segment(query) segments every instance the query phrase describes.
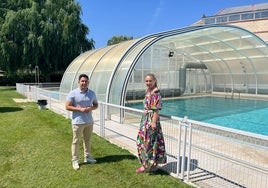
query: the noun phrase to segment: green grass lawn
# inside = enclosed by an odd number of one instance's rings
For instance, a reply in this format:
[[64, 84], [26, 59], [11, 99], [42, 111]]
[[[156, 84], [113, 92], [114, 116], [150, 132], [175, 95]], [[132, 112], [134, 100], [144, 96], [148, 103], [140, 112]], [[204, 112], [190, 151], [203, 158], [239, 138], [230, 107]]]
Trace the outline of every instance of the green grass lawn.
[[[64, 188], [68, 187], [75, 188], [103, 188], [152, 187], [156, 188], [175, 187], [190, 187], [182, 182], [178, 179], [172, 177], [164, 172], [159, 170], [152, 174], [144, 173], [138, 174], [134, 171], [139, 165], [138, 159], [131, 153], [110, 143], [94, 133], [92, 137], [92, 151], [93, 155], [97, 160], [97, 164], [83, 164], [78, 171], [73, 170], [71, 163], [71, 142], [72, 136], [70, 120], [49, 110], [39, 110], [35, 102], [21, 103], [14, 102], [13, 98], [25, 98], [17, 93], [14, 87], [0, 87], [0, 179], [0, 188], [15, 188], [26, 188], [30, 187], [35, 188], [45, 187], [52, 188], [57, 187]], [[82, 144], [80, 148], [80, 154], [82, 154]]]

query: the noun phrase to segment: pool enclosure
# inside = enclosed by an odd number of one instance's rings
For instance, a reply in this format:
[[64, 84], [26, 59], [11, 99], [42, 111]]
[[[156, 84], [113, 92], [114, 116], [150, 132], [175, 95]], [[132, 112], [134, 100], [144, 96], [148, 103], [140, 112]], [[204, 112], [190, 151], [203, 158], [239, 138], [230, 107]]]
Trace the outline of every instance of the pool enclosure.
[[154, 73], [158, 79], [158, 84], [163, 97], [172, 97], [190, 94], [220, 92], [242, 93], [258, 95], [268, 95], [268, 45], [261, 39], [252, 33], [244, 29], [235, 26], [225, 25], [206, 25], [204, 26], [194, 26], [163, 32], [150, 35], [118, 44], [85, 52], [73, 60], [73, 61], [66, 70], [61, 81], [60, 92], [67, 93], [72, 89], [77, 88], [78, 76], [82, 73], [88, 74], [90, 78], [90, 88], [96, 92], [99, 101], [120, 105], [124, 105], [127, 100], [139, 99], [143, 97], [145, 88], [144, 83], [144, 76], [148, 73]]

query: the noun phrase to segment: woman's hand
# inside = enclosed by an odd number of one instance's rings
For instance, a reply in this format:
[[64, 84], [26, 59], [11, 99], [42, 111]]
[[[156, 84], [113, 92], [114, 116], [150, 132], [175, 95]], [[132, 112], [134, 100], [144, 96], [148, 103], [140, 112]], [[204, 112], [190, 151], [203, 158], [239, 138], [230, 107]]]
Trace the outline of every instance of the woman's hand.
[[151, 122], [151, 126], [153, 130], [156, 130], [156, 122]]

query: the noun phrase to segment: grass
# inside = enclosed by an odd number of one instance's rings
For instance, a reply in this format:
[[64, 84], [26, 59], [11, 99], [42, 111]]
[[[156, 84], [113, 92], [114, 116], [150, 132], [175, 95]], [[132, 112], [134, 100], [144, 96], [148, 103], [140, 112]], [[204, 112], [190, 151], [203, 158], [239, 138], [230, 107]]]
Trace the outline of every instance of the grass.
[[[0, 87], [0, 162], [0, 187], [12, 188], [21, 187], [26, 188], [47, 187], [51, 188], [58, 187], [84, 188], [88, 187], [93, 188], [97, 187], [106, 188], [110, 187], [114, 188], [141, 187], [167, 188], [171, 187], [190, 187], [179, 180], [160, 170], [152, 174], [145, 173], [139, 174], [135, 173], [135, 169], [139, 166], [138, 159], [128, 151], [114, 145], [95, 134], [92, 135], [92, 153], [98, 162], [95, 164], [82, 164], [80, 170], [74, 171], [71, 165], [71, 142], [72, 134], [70, 124], [70, 120], [49, 110], [39, 110], [35, 102], [21, 103], [14, 102], [13, 98], [25, 98], [17, 93], [14, 87]], [[82, 144], [79, 151], [82, 155]]]

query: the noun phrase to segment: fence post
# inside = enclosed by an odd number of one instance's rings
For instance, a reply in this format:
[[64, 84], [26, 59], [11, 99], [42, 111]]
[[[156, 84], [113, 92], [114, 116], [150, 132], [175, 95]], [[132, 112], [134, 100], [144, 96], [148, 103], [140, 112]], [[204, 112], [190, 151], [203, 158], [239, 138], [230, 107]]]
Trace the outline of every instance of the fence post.
[[100, 135], [103, 137], [105, 137], [105, 109], [104, 104], [100, 103], [99, 106], [100, 104], [100, 118], [99, 116], [100, 120]]
[[[179, 126], [179, 131], [178, 144], [178, 148], [177, 167], [177, 174], [179, 177], [179, 170], [181, 173], [181, 180], [184, 180], [184, 175], [186, 158], [187, 157], [187, 181], [189, 180], [189, 176], [191, 157], [191, 145], [192, 133], [191, 124], [187, 122], [188, 117], [186, 116], [180, 121]], [[182, 128], [183, 127], [184, 134], [183, 139], [184, 140], [181, 140]], [[187, 156], [186, 156], [187, 144], [187, 140], [189, 140], [188, 143], [188, 156]], [[182, 148], [182, 156], [180, 156], [181, 151], [180, 151]], [[187, 134], [190, 127], [189, 135]]]
[[190, 170], [191, 166], [191, 153], [192, 139], [192, 127], [191, 123], [188, 123], [188, 126], [190, 130], [189, 131], [189, 137], [188, 150], [188, 154], [187, 169], [187, 181], [189, 181]]
[[181, 167], [181, 161], [180, 158], [181, 160], [180, 156], [181, 144], [181, 126], [182, 128], [181, 123], [180, 121], [179, 125], [178, 140], [178, 149], [177, 164], [177, 175], [179, 178], [179, 175]]

